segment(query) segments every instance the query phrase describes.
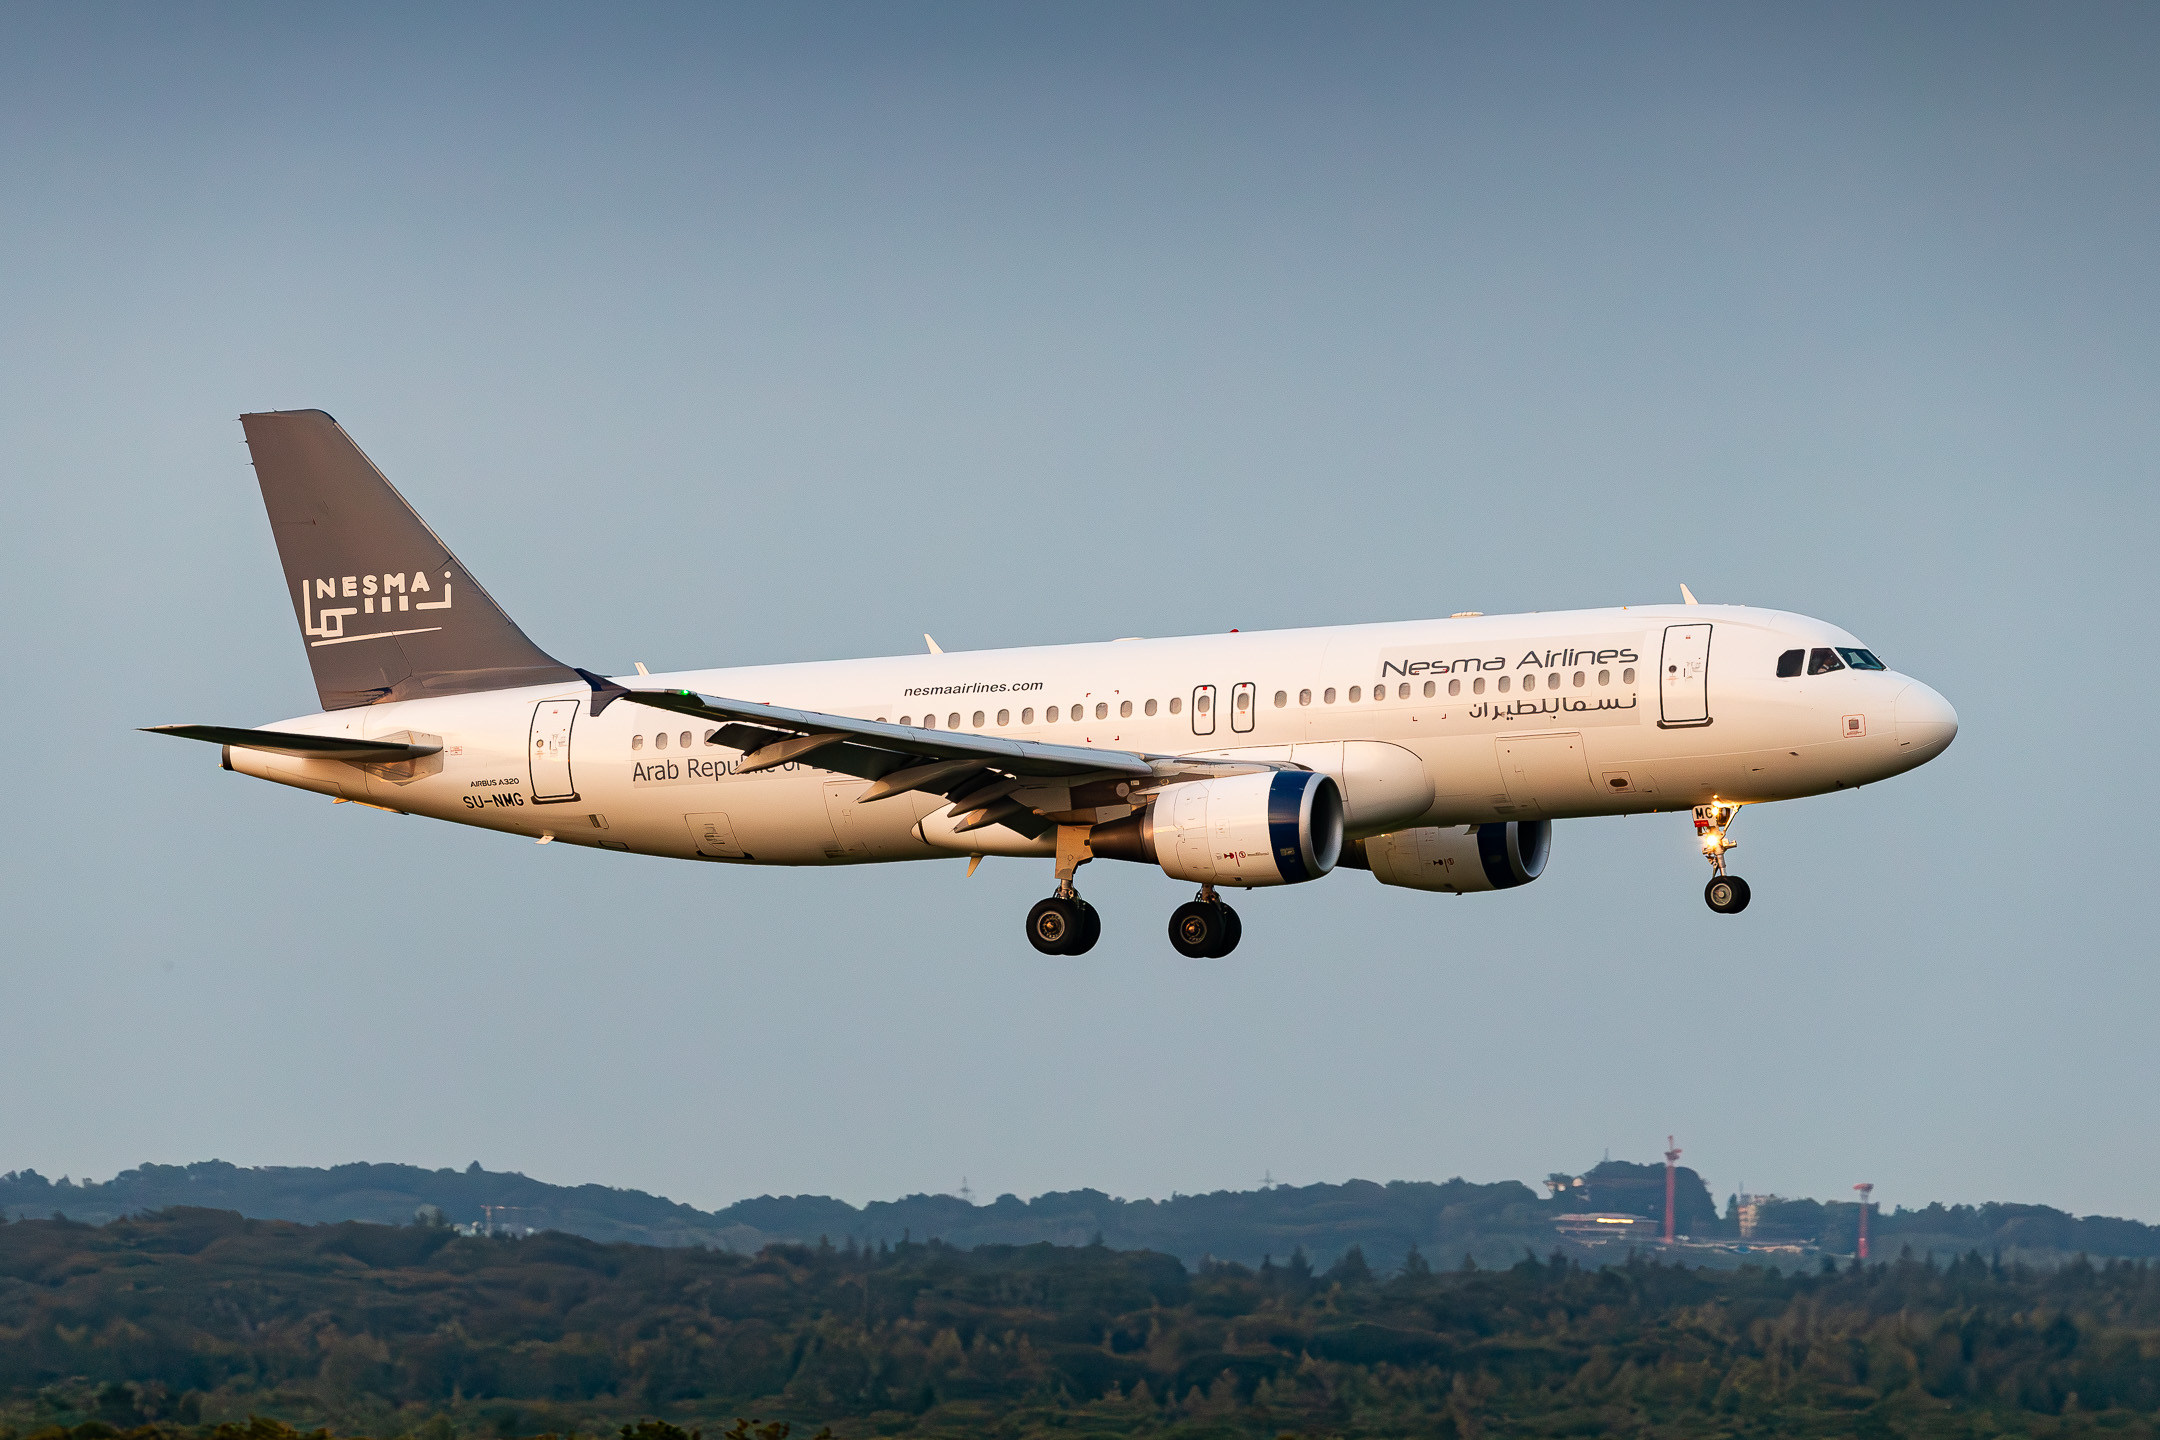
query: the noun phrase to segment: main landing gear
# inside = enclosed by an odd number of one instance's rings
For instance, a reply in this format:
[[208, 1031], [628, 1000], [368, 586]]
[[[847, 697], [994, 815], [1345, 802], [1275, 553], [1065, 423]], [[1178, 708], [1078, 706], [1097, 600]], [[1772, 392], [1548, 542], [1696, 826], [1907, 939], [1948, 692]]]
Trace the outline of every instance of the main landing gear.
[[1027, 918], [1028, 940], [1040, 952], [1047, 955], [1081, 955], [1091, 949], [1101, 935], [1100, 913], [1076, 894], [1058, 895], [1040, 901], [1031, 909]]
[[1047, 955], [1082, 955], [1092, 948], [1101, 935], [1100, 915], [1079, 896], [1073, 881], [1078, 868], [1094, 857], [1088, 842], [1088, 826], [1058, 826], [1057, 887], [1054, 895], [1033, 905], [1027, 917], [1028, 940], [1040, 952]]
[[1197, 898], [1174, 911], [1169, 924], [1169, 937], [1174, 948], [1189, 958], [1222, 958], [1233, 952], [1241, 938], [1242, 926], [1236, 911], [1220, 900], [1211, 886], [1204, 886]]
[[[1078, 868], [1094, 857], [1088, 842], [1088, 826], [1059, 826], [1055, 894], [1034, 904], [1027, 917], [1027, 937], [1036, 950], [1046, 955], [1079, 955], [1090, 951], [1101, 935], [1101, 920], [1094, 908], [1079, 897], [1073, 882]], [[1169, 935], [1173, 947], [1188, 958], [1219, 958], [1229, 955], [1239, 943], [1243, 927], [1235, 911], [1221, 900], [1211, 885], [1204, 885], [1195, 900], [1179, 907], [1170, 918]]]
[[1750, 888], [1745, 880], [1727, 873], [1725, 854], [1738, 843], [1729, 838], [1729, 830], [1741, 807], [1731, 803], [1713, 803], [1694, 807], [1694, 824], [1701, 842], [1702, 851], [1714, 872], [1704, 891], [1706, 902], [1713, 911], [1722, 914], [1736, 914], [1747, 908], [1751, 898]]

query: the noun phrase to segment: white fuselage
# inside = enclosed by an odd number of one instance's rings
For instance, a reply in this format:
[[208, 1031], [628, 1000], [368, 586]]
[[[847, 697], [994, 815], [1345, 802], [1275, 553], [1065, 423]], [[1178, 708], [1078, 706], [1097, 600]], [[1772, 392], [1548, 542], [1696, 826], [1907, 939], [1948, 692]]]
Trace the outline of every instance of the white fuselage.
[[[839, 715], [1130, 751], [1286, 759], [1336, 776], [1353, 837], [1427, 826], [1685, 809], [1714, 800], [1755, 804], [1879, 781], [1933, 758], [1955, 735], [1955, 713], [1934, 690], [1899, 672], [1851, 669], [1779, 678], [1780, 653], [1862, 643], [1839, 628], [1793, 613], [1704, 605], [1589, 610], [903, 656], [627, 677], [633, 687], [682, 689]], [[954, 836], [943, 799], [918, 792], [858, 805], [867, 782], [802, 763], [739, 775], [740, 753], [707, 741], [713, 729], [640, 704], [614, 704], [593, 717], [586, 685], [572, 684], [370, 705], [278, 722], [276, 730], [367, 739], [405, 738], [444, 747], [424, 761], [368, 766], [231, 749], [226, 763], [248, 774], [397, 810], [532, 837], [676, 858], [795, 865], [926, 859], [973, 853], [1050, 855], [1056, 845], [995, 826]]]

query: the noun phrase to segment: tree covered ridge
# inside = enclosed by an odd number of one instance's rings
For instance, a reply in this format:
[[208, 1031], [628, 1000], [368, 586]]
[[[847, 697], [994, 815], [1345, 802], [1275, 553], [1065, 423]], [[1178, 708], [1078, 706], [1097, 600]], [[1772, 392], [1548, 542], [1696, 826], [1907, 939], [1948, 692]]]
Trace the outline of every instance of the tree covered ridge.
[[2041, 1270], [1970, 1254], [1947, 1264], [1909, 1257], [1865, 1267], [1712, 1271], [1637, 1260], [1593, 1271], [1561, 1256], [1436, 1270], [1420, 1254], [1383, 1279], [1355, 1248], [1321, 1271], [1304, 1259], [1187, 1268], [1171, 1256], [1097, 1246], [953, 1247], [942, 1244], [775, 1246], [760, 1254], [602, 1245], [569, 1236], [469, 1238], [436, 1226], [301, 1225], [176, 1209], [99, 1227], [51, 1220], [0, 1225], [0, 1428], [22, 1435], [59, 1424], [210, 1426], [254, 1414], [354, 1435], [606, 1433], [645, 1417], [713, 1431], [740, 1414], [833, 1425], [838, 1434], [1277, 1433], [1381, 1434], [1934, 1435], [2065, 1432], [2097, 1424], [2128, 1437], [2160, 1436], [2160, 1267], [2122, 1260]]
[[[771, 1243], [853, 1238], [864, 1245], [937, 1237], [964, 1249], [985, 1244], [1084, 1244], [1098, 1235], [1114, 1249], [1154, 1249], [1196, 1264], [1209, 1257], [1252, 1263], [1302, 1247], [1325, 1265], [1354, 1245], [1382, 1270], [1398, 1267], [1413, 1244], [1430, 1254], [1475, 1254], [1482, 1262], [1506, 1264], [1526, 1246], [1543, 1252], [1559, 1242], [1552, 1221], [1568, 1209], [1619, 1210], [1652, 1217], [1662, 1215], [1663, 1167], [1608, 1160], [1580, 1176], [1583, 1183], [1548, 1201], [1518, 1182], [1346, 1182], [1130, 1200], [1087, 1189], [975, 1204], [950, 1195], [918, 1195], [860, 1206], [821, 1196], [760, 1196], [711, 1213], [644, 1193], [593, 1185], [567, 1187], [471, 1166], [462, 1171], [386, 1164], [243, 1168], [220, 1162], [140, 1167], [99, 1183], [52, 1182], [30, 1170], [0, 1175], [0, 1215], [44, 1217], [58, 1211], [94, 1223], [178, 1205], [235, 1210], [252, 1217], [314, 1222], [364, 1220], [400, 1225], [427, 1206], [462, 1224], [482, 1219], [482, 1206], [508, 1206], [510, 1224], [563, 1231], [606, 1243], [723, 1246], [751, 1254]], [[2043, 1205], [1937, 1205], [1876, 1215], [1871, 1225], [1879, 1243], [1947, 1253], [1972, 1248], [2046, 1260], [2073, 1255], [2160, 1257], [2160, 1228], [2132, 1220], [2073, 1216]], [[1802, 1199], [1766, 1207], [1763, 1235], [1850, 1253], [1858, 1225], [1856, 1204]], [[1682, 1234], [1732, 1238], [1738, 1232], [1729, 1207], [1722, 1217], [1700, 1175], [1683, 1165], [1676, 1176]]]

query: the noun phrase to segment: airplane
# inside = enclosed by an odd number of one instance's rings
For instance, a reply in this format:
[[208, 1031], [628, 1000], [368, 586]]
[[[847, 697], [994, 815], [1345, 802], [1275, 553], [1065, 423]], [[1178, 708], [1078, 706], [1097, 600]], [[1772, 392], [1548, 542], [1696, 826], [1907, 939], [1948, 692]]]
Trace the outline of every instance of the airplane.
[[559, 662], [533, 644], [328, 413], [297, 409], [240, 417], [322, 708], [262, 728], [166, 724], [151, 731], [220, 745], [222, 768], [345, 801], [556, 843], [722, 865], [852, 865], [994, 856], [1052, 860], [1056, 889], [1028, 912], [1026, 938], [1044, 955], [1083, 955], [1097, 942], [1101, 917], [1077, 892], [1077, 871], [1096, 859], [1150, 864], [1199, 890], [1170, 916], [1170, 944], [1188, 958], [1222, 958], [1238, 945], [1243, 925], [1221, 892], [1316, 882], [1337, 870], [1361, 870], [1383, 885], [1454, 895], [1517, 889], [1545, 872], [1555, 819], [1688, 810], [1711, 874], [1704, 898], [1721, 915], [1746, 910], [1751, 888], [1727, 867], [1734, 821], [1745, 806], [1845, 790], [1909, 771], [1944, 752], [1959, 728], [1950, 702], [1834, 625], [1799, 614], [1729, 605], [1651, 605], [1017, 648], [887, 657], [609, 677]]

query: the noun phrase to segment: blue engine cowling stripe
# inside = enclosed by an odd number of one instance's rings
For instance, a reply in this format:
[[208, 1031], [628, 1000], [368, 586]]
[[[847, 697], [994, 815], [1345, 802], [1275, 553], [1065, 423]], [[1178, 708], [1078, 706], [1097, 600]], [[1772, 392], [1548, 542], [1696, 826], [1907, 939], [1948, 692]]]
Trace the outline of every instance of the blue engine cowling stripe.
[[1270, 843], [1273, 861], [1284, 883], [1301, 883], [1313, 877], [1305, 861], [1301, 830], [1301, 821], [1307, 790], [1313, 778], [1310, 774], [1280, 770], [1275, 775], [1269, 791], [1268, 816]]

